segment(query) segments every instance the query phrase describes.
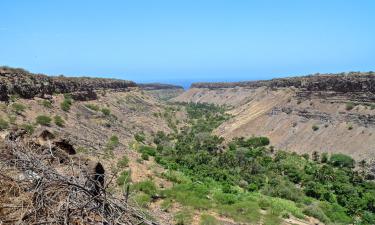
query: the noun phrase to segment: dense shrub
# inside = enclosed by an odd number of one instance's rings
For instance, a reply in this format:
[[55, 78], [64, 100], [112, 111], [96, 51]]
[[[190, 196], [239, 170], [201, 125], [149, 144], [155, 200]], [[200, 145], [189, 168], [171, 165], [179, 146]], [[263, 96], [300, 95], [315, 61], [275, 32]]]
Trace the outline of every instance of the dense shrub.
[[333, 165], [333, 166], [342, 167], [354, 168], [355, 164], [355, 163], [354, 159], [347, 155], [338, 153], [339, 154], [332, 154], [330, 158], [329, 163]]
[[40, 115], [36, 117], [36, 123], [42, 125], [46, 126], [50, 126], [52, 119], [48, 116], [44, 115]]
[[145, 141], [145, 135], [142, 133], [136, 133], [134, 136], [135, 140], [142, 143], [143, 142]]

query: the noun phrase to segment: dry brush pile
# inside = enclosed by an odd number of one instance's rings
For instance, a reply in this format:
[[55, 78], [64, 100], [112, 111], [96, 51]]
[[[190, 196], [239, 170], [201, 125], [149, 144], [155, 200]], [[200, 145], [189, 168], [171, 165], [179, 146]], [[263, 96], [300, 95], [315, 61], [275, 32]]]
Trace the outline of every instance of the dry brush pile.
[[0, 224], [122, 224], [156, 224], [146, 218], [139, 211], [128, 204], [126, 197], [116, 197], [107, 191], [110, 181], [104, 183], [104, 170], [100, 163], [96, 164], [95, 172], [87, 171], [87, 162], [71, 160], [62, 164], [54, 154], [52, 148], [44, 147], [33, 142], [23, 140], [21, 137], [13, 137], [9, 135], [0, 147]]

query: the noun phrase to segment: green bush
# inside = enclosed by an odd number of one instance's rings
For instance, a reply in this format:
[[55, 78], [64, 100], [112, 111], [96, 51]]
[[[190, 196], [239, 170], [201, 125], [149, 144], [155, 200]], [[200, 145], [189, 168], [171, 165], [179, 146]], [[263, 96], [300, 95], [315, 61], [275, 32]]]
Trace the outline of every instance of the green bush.
[[55, 116], [54, 117], [54, 121], [56, 125], [60, 127], [64, 127], [65, 123], [65, 122], [62, 118], [61, 116], [57, 115]]
[[125, 155], [118, 161], [117, 166], [119, 168], [123, 168], [128, 167], [129, 162], [129, 158]]
[[31, 124], [23, 124], [22, 127], [28, 134], [33, 134], [34, 130], [34, 126]]
[[315, 125], [313, 125], [312, 128], [313, 131], [315, 131], [319, 130], [319, 126]]
[[118, 146], [120, 142], [119, 143], [119, 139], [116, 135], [112, 135], [108, 141], [106, 147], [107, 148], [112, 150], [117, 147], [118, 147]]
[[8, 128], [9, 128], [9, 123], [5, 120], [1, 118], [0, 119], [0, 130], [4, 130]]
[[36, 123], [42, 125], [46, 126], [50, 126], [51, 122], [52, 119], [48, 116], [44, 115], [40, 115], [36, 117]]
[[47, 100], [43, 100], [41, 103], [41, 105], [45, 107], [46, 108], [52, 108], [52, 104], [51, 101]]
[[102, 108], [101, 111], [105, 116], [109, 116], [111, 113], [110, 109], [106, 108]]
[[146, 153], [142, 153], [141, 156], [142, 159], [147, 161], [148, 159], [149, 161], [149, 155]]
[[141, 147], [140, 145], [139, 152], [143, 153], [141, 154], [146, 154], [150, 156], [155, 156], [156, 154], [156, 149], [154, 147], [142, 145]]
[[137, 183], [133, 185], [133, 189], [135, 190], [140, 191], [151, 196], [155, 196], [158, 192], [157, 188], [155, 184], [152, 180], [146, 180]]
[[303, 212], [305, 215], [313, 217], [320, 220], [322, 222], [328, 224], [326, 223], [330, 223], [330, 219], [326, 216], [322, 209], [318, 208], [320, 207], [316, 205], [309, 205], [311, 206], [307, 206], [303, 211]]
[[13, 111], [18, 114], [22, 113], [26, 108], [26, 106], [20, 103], [13, 103], [11, 106]]
[[135, 195], [134, 200], [136, 204], [137, 205], [143, 208], [147, 208], [149, 205], [151, 201], [151, 197], [148, 195], [143, 193], [139, 193]]
[[136, 133], [134, 136], [135, 140], [142, 143], [143, 142], [145, 141], [145, 137], [143, 133]]
[[127, 170], [123, 171], [117, 179], [117, 183], [119, 186], [123, 186], [125, 184], [129, 184], [127, 183], [131, 182], [131, 174], [130, 170]]
[[355, 164], [355, 163], [354, 159], [347, 155], [339, 153], [335, 154], [332, 154], [329, 161], [330, 164], [337, 167], [343, 167], [354, 168]]
[[68, 112], [70, 109], [72, 104], [72, 100], [70, 99], [65, 98], [61, 104], [60, 105], [62, 110]]
[[355, 107], [355, 104], [353, 102], [350, 102], [346, 103], [346, 110], [350, 111], [351, 110]]

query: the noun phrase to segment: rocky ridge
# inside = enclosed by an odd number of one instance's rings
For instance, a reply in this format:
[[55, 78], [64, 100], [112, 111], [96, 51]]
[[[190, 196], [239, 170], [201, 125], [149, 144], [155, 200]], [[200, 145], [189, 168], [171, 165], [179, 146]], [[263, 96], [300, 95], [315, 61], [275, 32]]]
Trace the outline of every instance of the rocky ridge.
[[314, 97], [319, 98], [327, 98], [340, 100], [341, 99], [348, 99], [353, 101], [368, 102], [375, 102], [375, 72], [349, 72], [351, 73], [329, 74], [319, 74], [300, 77], [280, 78], [268, 80], [237, 82], [198, 83], [193, 83], [190, 88], [226, 89], [224, 88], [236, 88], [240, 87], [250, 89], [254, 89], [262, 87], [266, 87], [271, 89], [284, 88], [293, 88], [297, 89], [297, 97], [304, 98], [310, 98]]
[[[72, 97], [87, 99], [96, 99], [95, 94], [93, 94], [94, 90], [115, 90], [122, 91], [127, 90], [132, 87], [137, 87], [136, 83], [131, 81], [99, 78], [77, 77], [67, 77], [61, 76], [55, 77], [38, 74], [33, 74], [21, 69], [16, 69], [5, 67], [0, 67], [0, 101], [8, 101], [10, 95], [17, 95], [23, 98], [28, 98], [38, 97], [47, 98], [53, 94], [68, 93], [77, 93]], [[87, 97], [79, 97], [83, 95]]]

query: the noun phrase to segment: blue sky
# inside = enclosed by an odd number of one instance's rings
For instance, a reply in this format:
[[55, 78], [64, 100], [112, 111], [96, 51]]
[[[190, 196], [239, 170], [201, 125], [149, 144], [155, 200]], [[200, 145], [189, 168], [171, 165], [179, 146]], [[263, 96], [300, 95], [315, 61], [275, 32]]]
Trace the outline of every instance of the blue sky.
[[360, 71], [375, 70], [375, 1], [371, 0], [265, 0], [261, 1], [241, 0], [146, 0], [123, 1], [67, 0], [62, 1], [34, 0], [1, 0], [0, 5], [0, 64], [17, 67], [22, 67], [31, 71], [55, 75], [84, 75], [121, 78], [144, 82], [156, 81], [177, 83], [186, 81], [250, 80], [323, 72]]

